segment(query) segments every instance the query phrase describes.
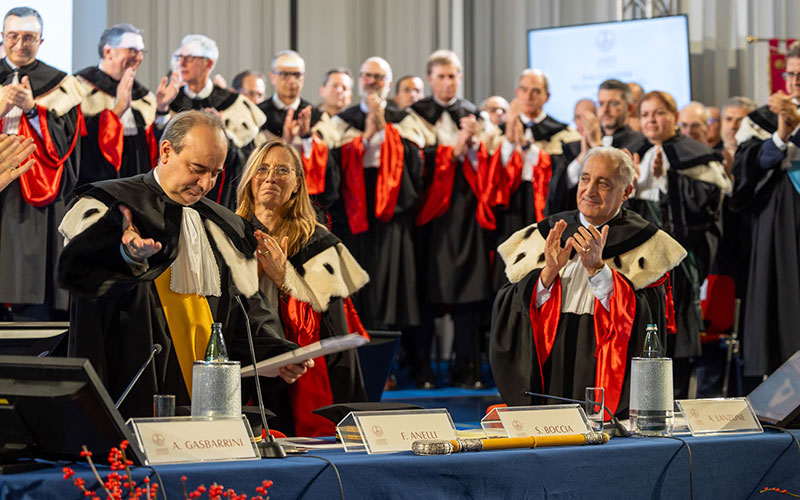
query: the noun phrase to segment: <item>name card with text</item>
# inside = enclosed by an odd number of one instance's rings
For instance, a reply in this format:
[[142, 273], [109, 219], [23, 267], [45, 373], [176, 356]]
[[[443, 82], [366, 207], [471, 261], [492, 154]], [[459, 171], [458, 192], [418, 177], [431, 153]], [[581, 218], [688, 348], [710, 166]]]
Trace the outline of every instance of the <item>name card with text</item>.
[[260, 455], [252, 440], [252, 433], [245, 418], [203, 419], [188, 417], [173, 417], [169, 418], [140, 418], [128, 420], [128, 424], [133, 430], [146, 457], [145, 461], [147, 465], [194, 462], [259, 459]]
[[455, 431], [453, 422], [447, 410], [443, 409], [433, 410], [406, 410], [371, 412], [351, 412], [337, 426], [337, 432], [347, 451], [360, 451], [365, 449], [369, 453], [384, 453], [410, 451], [413, 441], [428, 439], [455, 439]]
[[502, 425], [503, 429], [508, 437], [550, 436], [554, 435], [583, 434], [592, 431], [582, 406], [576, 404], [569, 405], [535, 406], [497, 408], [497, 417]]
[[692, 435], [711, 435], [727, 433], [752, 433], [763, 432], [763, 428], [758, 420], [752, 407], [747, 399], [743, 398], [724, 398], [702, 399], [680, 400], [676, 401], [686, 420]]

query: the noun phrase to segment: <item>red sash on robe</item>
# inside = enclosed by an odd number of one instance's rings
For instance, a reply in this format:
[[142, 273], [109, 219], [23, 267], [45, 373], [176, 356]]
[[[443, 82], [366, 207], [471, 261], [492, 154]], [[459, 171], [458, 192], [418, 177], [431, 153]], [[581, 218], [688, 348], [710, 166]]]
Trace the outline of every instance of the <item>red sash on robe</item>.
[[[310, 369], [293, 384], [289, 385], [289, 389], [296, 436], [328, 436], [335, 435], [335, 426], [332, 421], [311, 412], [315, 409], [333, 404], [333, 399], [325, 357], [314, 358], [315, 366]], [[322, 315], [312, 310], [310, 304], [290, 298], [281, 300], [281, 317], [286, 338], [302, 347], [318, 341]], [[369, 338], [357, 314], [349, 297], [343, 300], [349, 331], [358, 333]]]
[[41, 138], [29, 121], [25, 114], [21, 115], [19, 127], [19, 135], [24, 137], [33, 139], [36, 149], [32, 154], [35, 163], [27, 172], [23, 173], [19, 180], [23, 197], [27, 203], [33, 206], [40, 207], [50, 204], [58, 195], [60, 188], [63, 171], [63, 163], [70, 157], [79, 136], [87, 135], [83, 114], [78, 106], [77, 111], [77, 117], [75, 131], [68, 149], [63, 157], [59, 154], [50, 134], [47, 116], [48, 109], [36, 104], [41, 132]]
[[[490, 165], [485, 145], [481, 143], [477, 153], [477, 170], [473, 167], [467, 159], [461, 163], [461, 170], [478, 202], [475, 216], [480, 226], [485, 229], [493, 231], [496, 227], [496, 221], [492, 207], [498, 196], [498, 190], [502, 190], [503, 178], [497, 164]], [[446, 213], [450, 206], [456, 169], [452, 156], [453, 150], [452, 146], [437, 145], [433, 178], [431, 184], [425, 192], [415, 221], [417, 225], [421, 226]]]
[[[627, 350], [633, 326], [636, 309], [636, 299], [631, 285], [617, 272], [612, 270], [613, 280], [613, 292], [609, 298], [609, 310], [605, 309], [599, 300], [595, 298], [594, 311], [594, 326], [596, 346], [595, 356], [596, 360], [595, 386], [605, 388], [605, 399], [606, 405], [614, 414], [618, 409], [627, 367]], [[611, 417], [605, 415], [606, 420]]]
[[150, 157], [151, 161], [150, 166], [151, 169], [155, 167], [158, 163], [159, 159], [159, 151], [158, 142], [155, 137], [154, 131], [155, 123], [152, 123], [146, 130], [146, 138]]
[[392, 219], [401, 187], [404, 157], [404, 149], [400, 135], [392, 124], [386, 123], [384, 140], [381, 146], [380, 165], [376, 183], [375, 202], [375, 217], [382, 222], [388, 222]]
[[[627, 366], [627, 348], [633, 326], [636, 304], [634, 292], [629, 283], [618, 273], [612, 270], [614, 291], [609, 299], [609, 311], [605, 309], [599, 300], [595, 299], [593, 316], [596, 347], [595, 355], [596, 361], [595, 386], [604, 387], [606, 404], [613, 413], [618, 408]], [[535, 289], [529, 307], [529, 313], [542, 387], [544, 387], [544, 377], [542, 367], [552, 351], [561, 314], [561, 290], [560, 277], [556, 277], [551, 289], [550, 297], [540, 308], [536, 308], [536, 294]]]
[[[521, 153], [515, 149], [509, 158], [504, 169], [501, 168], [501, 152], [499, 148], [492, 157], [490, 163], [494, 168], [501, 169], [504, 175], [504, 181], [497, 190], [497, 194], [493, 199], [492, 206], [508, 207], [511, 195], [517, 191], [521, 184], [521, 175], [523, 164], [523, 159]], [[534, 208], [537, 221], [544, 219], [544, 211], [549, 189], [549, 183], [552, 176], [551, 157], [547, 152], [540, 148], [537, 163], [533, 170], [533, 174], [531, 182], [534, 198]]]
[[665, 288], [665, 304], [666, 326], [666, 330], [668, 334], [677, 334], [677, 329], [674, 308], [674, 303], [671, 284], [670, 272], [668, 272], [658, 280], [647, 287], [648, 288], [654, 288], [664, 284]]
[[354, 235], [362, 233], [368, 230], [366, 191], [363, 170], [363, 153], [364, 147], [362, 136], [357, 136], [351, 141], [343, 145], [341, 149], [341, 164], [342, 182], [341, 189], [350, 231]]
[[124, 129], [120, 118], [112, 110], [106, 109], [100, 113], [98, 131], [98, 141], [100, 150], [104, 158], [119, 172], [122, 162], [124, 139]]
[[326, 145], [316, 137], [312, 136], [312, 145], [310, 157], [308, 159], [303, 153], [301, 156], [306, 179], [307, 190], [310, 195], [317, 195], [323, 193], [325, 189], [325, 177], [328, 158], [328, 150]]

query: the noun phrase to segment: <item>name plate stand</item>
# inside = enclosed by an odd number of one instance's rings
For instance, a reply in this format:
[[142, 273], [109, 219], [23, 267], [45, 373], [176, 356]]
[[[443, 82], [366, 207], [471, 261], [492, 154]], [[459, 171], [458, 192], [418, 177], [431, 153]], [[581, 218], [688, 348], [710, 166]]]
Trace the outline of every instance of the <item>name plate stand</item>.
[[582, 434], [593, 431], [584, 410], [579, 404], [565, 404], [563, 405], [500, 407], [494, 409], [482, 419], [481, 426], [488, 437], [510, 437], [550, 436], [572, 434]]
[[693, 436], [751, 433], [761, 433], [763, 429], [749, 401], [744, 397], [737, 398], [718, 398], [679, 400], [675, 401], [684, 416]]
[[419, 410], [362, 411], [349, 413], [336, 427], [337, 436], [343, 444], [346, 452], [365, 451], [369, 454], [410, 451], [414, 441], [428, 439], [440, 439], [451, 440], [456, 439], [454, 422], [446, 409], [421, 409]]
[[146, 465], [181, 463], [260, 459], [260, 455], [253, 438], [252, 430], [245, 416], [224, 418], [192, 417], [133, 418], [126, 422], [132, 431], [144, 456]]

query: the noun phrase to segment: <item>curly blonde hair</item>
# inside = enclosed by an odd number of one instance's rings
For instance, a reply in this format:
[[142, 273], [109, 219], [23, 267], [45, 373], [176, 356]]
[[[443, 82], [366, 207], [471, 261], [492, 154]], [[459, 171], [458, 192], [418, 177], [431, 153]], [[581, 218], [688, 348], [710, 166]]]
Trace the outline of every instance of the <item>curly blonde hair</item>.
[[297, 178], [298, 188], [280, 209], [280, 222], [274, 231], [266, 231], [280, 243], [284, 236], [288, 237], [287, 256], [290, 257], [297, 253], [310, 239], [317, 223], [317, 218], [308, 193], [302, 161], [294, 147], [279, 139], [274, 139], [256, 148], [249, 157], [237, 189], [237, 199], [238, 205], [236, 213], [247, 220], [251, 220], [255, 214], [256, 203], [251, 185], [257, 169], [263, 162], [264, 158], [271, 149], [278, 147], [284, 148], [290, 155], [294, 172]]

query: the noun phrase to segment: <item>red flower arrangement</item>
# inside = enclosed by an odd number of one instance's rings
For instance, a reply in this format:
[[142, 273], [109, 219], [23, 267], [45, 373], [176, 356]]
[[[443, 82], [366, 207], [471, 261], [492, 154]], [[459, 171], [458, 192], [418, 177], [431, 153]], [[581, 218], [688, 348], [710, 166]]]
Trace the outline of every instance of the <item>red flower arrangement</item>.
[[[86, 459], [98, 483], [102, 485], [107, 500], [156, 500], [160, 485], [152, 482], [148, 476], [142, 480], [142, 485], [137, 485], [130, 472], [130, 467], [134, 463], [126, 457], [125, 451], [130, 444], [126, 439], [120, 443], [119, 448], [113, 448], [109, 451], [108, 460], [111, 471], [106, 477], [106, 481], [102, 480], [92, 460], [92, 452], [84, 445], [79, 455]], [[199, 499], [204, 493], [208, 493], [208, 500], [248, 500], [247, 494], [238, 494], [232, 489], [226, 489], [221, 485], [214, 483], [208, 488], [201, 484], [191, 492], [187, 491], [186, 476], [181, 477], [184, 500]], [[72, 480], [73, 484], [88, 498], [92, 500], [101, 500], [102, 493], [97, 493], [86, 488], [85, 481], [79, 477], [75, 477], [75, 471], [69, 467], [63, 467], [62, 471], [64, 480]], [[272, 480], [264, 480], [261, 485], [255, 488], [257, 495], [249, 497], [249, 500], [269, 500], [268, 490], [273, 484]]]

